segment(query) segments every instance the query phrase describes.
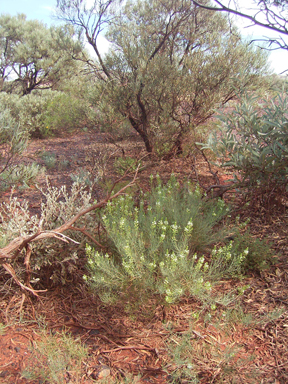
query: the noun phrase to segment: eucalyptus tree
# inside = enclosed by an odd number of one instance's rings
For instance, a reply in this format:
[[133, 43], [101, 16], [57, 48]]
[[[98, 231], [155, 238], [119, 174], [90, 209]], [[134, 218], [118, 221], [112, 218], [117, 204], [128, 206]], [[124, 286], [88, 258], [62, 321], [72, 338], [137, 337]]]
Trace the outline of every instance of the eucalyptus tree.
[[12, 92], [17, 92], [23, 95], [29, 94], [35, 89], [43, 89], [52, 88], [63, 78], [69, 76], [73, 73], [75, 66], [74, 58], [78, 57], [82, 49], [81, 41], [74, 38], [75, 34], [72, 26], [53, 26], [49, 28], [37, 20], [26, 20], [25, 14], [20, 14], [13, 16], [2, 14], [0, 17], [0, 66], [1, 90]]
[[[189, 0], [157, 0], [127, 1], [122, 6], [116, 1], [95, 0], [91, 7], [87, 7], [82, 0], [58, 0], [58, 17], [81, 29], [95, 52], [96, 60], [92, 65], [98, 80], [95, 87], [95, 100], [102, 121], [117, 128], [121, 124], [130, 124], [142, 138], [148, 152], [159, 150], [168, 157], [182, 152], [183, 143], [190, 132], [197, 126], [205, 122], [214, 112], [214, 108], [234, 98], [237, 91], [241, 88], [259, 86], [261, 76], [266, 70], [266, 56], [257, 49], [242, 42], [238, 31], [228, 23], [226, 18], [219, 14], [199, 8]], [[97, 38], [102, 31], [106, 33], [106, 37], [111, 44], [111, 48], [108, 54], [101, 56]]]

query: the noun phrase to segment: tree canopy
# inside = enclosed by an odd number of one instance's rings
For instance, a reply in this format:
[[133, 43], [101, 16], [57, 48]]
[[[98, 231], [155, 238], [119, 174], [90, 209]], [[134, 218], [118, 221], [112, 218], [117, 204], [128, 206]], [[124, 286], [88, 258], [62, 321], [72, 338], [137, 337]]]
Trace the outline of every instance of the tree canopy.
[[62, 77], [69, 77], [75, 67], [75, 61], [72, 59], [77, 57], [81, 51], [82, 47], [80, 41], [74, 38], [74, 31], [73, 27], [68, 25], [57, 27], [53, 26], [49, 28], [37, 20], [28, 21], [23, 13], [13, 16], [3, 14], [0, 17], [0, 72], [1, 90], [17, 92], [24, 95], [28, 94], [35, 89], [44, 89], [51, 88], [57, 84]]
[[[199, 8], [187, 0], [174, 0], [128, 1], [120, 7], [119, 2], [96, 0], [91, 8], [86, 8], [81, 0], [58, 0], [58, 17], [81, 29], [95, 52], [97, 62], [91, 63], [99, 80], [95, 90], [95, 100], [103, 124], [113, 125], [130, 124], [142, 138], [149, 153], [160, 149], [169, 155], [182, 152], [182, 145], [188, 133], [196, 126], [206, 121], [214, 113], [214, 108], [227, 102], [235, 96], [235, 91], [241, 87], [255, 85], [265, 70], [266, 58], [264, 54], [242, 42], [240, 35], [235, 28], [230, 26], [226, 18], [219, 14]], [[107, 38], [112, 45], [110, 52], [102, 58], [99, 50], [97, 37], [104, 27]]]

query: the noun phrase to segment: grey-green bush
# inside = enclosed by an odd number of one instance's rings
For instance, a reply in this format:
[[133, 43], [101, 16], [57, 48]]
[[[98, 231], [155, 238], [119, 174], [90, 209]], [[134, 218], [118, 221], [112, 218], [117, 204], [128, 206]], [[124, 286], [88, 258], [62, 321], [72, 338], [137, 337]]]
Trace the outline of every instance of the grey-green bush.
[[278, 198], [282, 195], [287, 192], [288, 176], [288, 99], [287, 94], [279, 94], [276, 97], [264, 100], [260, 99], [259, 96], [243, 95], [233, 111], [228, 113], [225, 111], [218, 116], [221, 123], [220, 131], [214, 133], [210, 138], [208, 142], [203, 148], [210, 148], [217, 156], [222, 167], [230, 169], [234, 174], [235, 181], [239, 188], [251, 199], [260, 198], [262, 203], [268, 203]]

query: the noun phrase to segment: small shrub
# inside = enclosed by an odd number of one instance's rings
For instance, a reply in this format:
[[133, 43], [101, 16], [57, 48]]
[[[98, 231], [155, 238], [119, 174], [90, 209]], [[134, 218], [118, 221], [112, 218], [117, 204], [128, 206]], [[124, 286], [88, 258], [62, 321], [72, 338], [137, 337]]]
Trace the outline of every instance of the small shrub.
[[51, 152], [44, 152], [41, 156], [42, 160], [43, 159], [45, 166], [49, 169], [54, 168], [56, 165], [57, 160], [56, 155], [55, 153]]
[[[222, 344], [224, 348], [219, 348], [219, 343], [205, 334], [205, 329], [194, 333], [191, 329], [184, 333], [172, 334], [167, 340], [167, 347], [170, 359], [167, 369], [167, 373], [169, 373], [171, 378], [171, 383], [191, 383], [195, 384], [203, 382], [210, 383], [212, 377], [217, 378], [215, 382], [228, 383], [234, 383], [238, 382], [237, 372], [241, 369], [245, 372], [245, 368], [251, 361], [251, 356], [247, 359], [241, 358], [241, 353], [244, 349], [242, 346], [234, 342], [226, 342]], [[222, 330], [224, 325], [227, 333], [232, 333], [230, 329], [222, 323]]]
[[27, 145], [28, 139], [28, 134], [26, 130], [21, 127], [13, 117], [9, 111], [4, 109], [0, 103], [0, 174], [7, 170], [18, 156], [22, 154]]
[[[76, 215], [81, 210], [91, 205], [92, 201], [90, 192], [88, 192], [86, 187], [78, 183], [74, 183], [69, 191], [64, 185], [60, 188], [52, 187], [48, 184], [46, 189], [42, 191], [44, 200], [41, 206], [41, 211], [40, 215], [31, 215], [29, 211], [29, 205], [27, 201], [20, 201], [16, 198], [11, 197], [9, 202], [3, 202], [0, 206], [0, 234], [1, 244], [3, 247], [19, 236], [28, 236], [38, 231], [40, 224], [43, 231], [49, 230], [53, 230]], [[71, 240], [66, 242], [65, 237], [52, 238], [33, 243], [33, 256], [30, 262], [32, 273], [31, 278], [35, 283], [47, 285], [47, 281], [65, 284], [69, 278], [76, 276], [77, 267], [82, 260], [78, 257], [78, 253], [84, 253], [85, 245], [85, 235], [78, 231], [65, 231], [65, 235]], [[77, 226], [83, 227], [95, 237], [97, 237], [96, 230], [97, 216], [92, 212], [78, 220]], [[23, 267], [19, 278], [24, 280], [24, 272]], [[63, 238], [65, 242], [58, 240]]]
[[0, 102], [4, 108], [10, 111], [11, 115], [15, 120], [21, 127], [26, 132], [31, 136], [39, 137], [43, 136], [48, 132], [45, 127], [43, 118], [46, 111], [47, 107], [48, 100], [54, 97], [54, 91], [44, 91], [39, 94], [36, 92], [22, 97], [16, 94], [8, 94], [4, 92], [0, 92]]
[[209, 264], [200, 252], [205, 250], [214, 243], [224, 239], [226, 232], [219, 223], [227, 214], [230, 210], [222, 200], [214, 201], [204, 201], [198, 188], [194, 192], [189, 184], [182, 190], [173, 176], [165, 187], [158, 179], [157, 185], [151, 192], [143, 196], [139, 208], [134, 205], [132, 196], [122, 196], [116, 201], [109, 203], [102, 219], [110, 241], [110, 252], [105, 254], [96, 251], [90, 246], [85, 247], [89, 262], [87, 266], [90, 276], [83, 277], [104, 301], [119, 300], [120, 296], [128, 303], [134, 301], [143, 303], [149, 296], [158, 295], [167, 303], [173, 303], [186, 294], [205, 300], [211, 289], [211, 282], [226, 276], [240, 276], [241, 268], [247, 254], [247, 250], [232, 258], [230, 254], [232, 245], [225, 246], [213, 251], [212, 260]]
[[51, 90], [36, 91], [22, 97], [16, 94], [10, 94], [3, 92], [0, 93], [0, 103], [3, 109], [9, 110], [12, 116], [22, 129], [29, 133], [33, 137], [45, 137], [50, 136], [58, 132], [68, 131], [80, 127], [83, 122], [84, 126], [87, 120], [88, 108], [84, 101], [63, 92]]
[[74, 97], [66, 93], [62, 92], [57, 92], [53, 98], [49, 100], [47, 104], [47, 108], [44, 116], [43, 123], [44, 129], [48, 132], [61, 132], [65, 131], [68, 132], [80, 127], [81, 125], [84, 126], [87, 119], [88, 111], [88, 107], [83, 100]]
[[37, 178], [45, 173], [45, 169], [41, 167], [35, 163], [28, 165], [20, 164], [9, 168], [3, 172], [0, 176], [0, 190], [5, 190], [12, 186], [18, 186], [27, 187], [32, 184], [34, 184]]
[[0, 323], [0, 336], [4, 335], [5, 333], [6, 326], [4, 324]]
[[63, 333], [52, 335], [48, 335], [43, 332], [39, 341], [34, 341], [34, 347], [32, 350], [31, 364], [22, 371], [22, 377], [33, 380], [35, 379], [55, 384], [67, 382], [68, 377], [75, 379], [79, 382], [81, 375], [81, 366], [82, 362], [87, 356], [88, 352], [86, 348], [82, 345], [80, 340], [74, 340], [70, 335]]
[[91, 187], [96, 184], [100, 177], [99, 178], [97, 174], [96, 176], [84, 168], [79, 168], [76, 173], [72, 174], [70, 174], [70, 179], [71, 177], [72, 181], [86, 186]]
[[[43, 169], [35, 164], [26, 165], [22, 164], [16, 164], [27, 145], [29, 134], [27, 130], [21, 126], [12, 116], [9, 110], [5, 110], [3, 105], [0, 105], [0, 190], [5, 190], [12, 186], [19, 186], [17, 185], [27, 186], [35, 181], [36, 177], [43, 173]], [[0, 94], [0, 100], [1, 98], [1, 92]]]
[[247, 256], [241, 266], [242, 270], [242, 273], [246, 273], [250, 271], [258, 271], [260, 272], [268, 268], [273, 262], [273, 254], [268, 244], [263, 240], [258, 239], [251, 236], [249, 229], [244, 232], [236, 232], [233, 243], [232, 248], [232, 254], [237, 255], [242, 252], [246, 249], [249, 249]]

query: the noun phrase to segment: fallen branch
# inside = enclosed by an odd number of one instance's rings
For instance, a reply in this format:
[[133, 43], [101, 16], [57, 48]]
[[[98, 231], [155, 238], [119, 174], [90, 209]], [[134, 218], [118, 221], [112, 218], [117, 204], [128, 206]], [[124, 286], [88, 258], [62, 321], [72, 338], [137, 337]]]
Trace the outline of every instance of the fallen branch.
[[[31, 250], [29, 244], [38, 241], [49, 238], [56, 238], [66, 242], [71, 241], [77, 244], [80, 244], [62, 233], [68, 230], [73, 230], [80, 231], [87, 236], [88, 234], [83, 228], [73, 227], [73, 224], [83, 216], [90, 212], [103, 207], [110, 201], [116, 198], [120, 195], [124, 193], [125, 190], [134, 185], [137, 178], [138, 168], [137, 168], [132, 181], [115, 193], [116, 194], [111, 195], [115, 186], [122, 180], [125, 175], [116, 181], [105, 199], [79, 211], [75, 216], [54, 230], [46, 231], [42, 231], [42, 219], [40, 220], [37, 232], [32, 235], [26, 236], [20, 236], [11, 241], [8, 245], [0, 249], [0, 262], [5, 270], [11, 275], [14, 280], [21, 288], [23, 290], [30, 292], [37, 297], [37, 292], [45, 292], [45, 290], [38, 291], [28, 286], [30, 285], [27, 278], [25, 279], [26, 285], [23, 284], [18, 278], [14, 269], [9, 262], [15, 259], [24, 248], [26, 248], [26, 255], [24, 261], [24, 263], [28, 277], [30, 272], [30, 260]], [[93, 240], [96, 244], [103, 248], [94, 238]], [[93, 237], [88, 236], [91, 240]]]

